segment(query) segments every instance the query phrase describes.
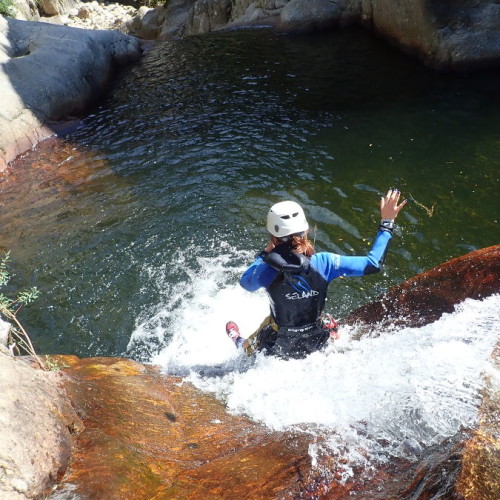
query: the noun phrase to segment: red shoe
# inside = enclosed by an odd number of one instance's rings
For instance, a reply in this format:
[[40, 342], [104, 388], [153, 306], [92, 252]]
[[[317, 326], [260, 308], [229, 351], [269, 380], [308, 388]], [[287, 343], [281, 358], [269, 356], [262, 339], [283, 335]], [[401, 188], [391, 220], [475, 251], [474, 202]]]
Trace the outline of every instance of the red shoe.
[[336, 340], [340, 338], [339, 334], [338, 333], [338, 324], [336, 320], [334, 319], [332, 315], [327, 313], [322, 316], [321, 321], [324, 328], [329, 331], [331, 339]]
[[226, 332], [229, 337], [235, 342], [240, 337], [240, 333], [238, 325], [232, 321], [229, 321], [226, 325]]
[[240, 336], [240, 333], [239, 328], [237, 324], [231, 321], [226, 324], [226, 332], [228, 336], [232, 339], [234, 343], [237, 348], [243, 347], [245, 340], [244, 338]]

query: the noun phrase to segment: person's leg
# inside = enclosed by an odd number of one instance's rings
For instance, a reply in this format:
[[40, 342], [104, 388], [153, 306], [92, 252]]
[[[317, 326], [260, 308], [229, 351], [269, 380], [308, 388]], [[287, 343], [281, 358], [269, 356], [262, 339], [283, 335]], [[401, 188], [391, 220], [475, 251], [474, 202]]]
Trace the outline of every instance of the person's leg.
[[260, 350], [260, 335], [263, 330], [269, 326], [271, 326], [273, 323], [271, 319], [271, 316], [267, 316], [262, 322], [254, 333], [251, 334], [245, 342], [243, 346], [247, 355], [249, 356], [253, 354], [258, 350]]
[[271, 349], [276, 339], [276, 327], [272, 321], [271, 316], [267, 316], [259, 326], [257, 330], [246, 339], [242, 337], [238, 326], [234, 321], [229, 321], [226, 325], [226, 334], [232, 339], [236, 346], [238, 348], [242, 347], [249, 356], [258, 350], [261, 350], [261, 343], [267, 350]]
[[273, 350], [275, 345], [278, 333], [271, 324], [268, 324], [258, 333], [256, 338], [257, 348], [259, 351], [263, 351], [265, 354], [270, 355], [274, 354]]
[[323, 329], [318, 329], [311, 332], [307, 332], [307, 334], [283, 335], [279, 335], [274, 346], [273, 353], [285, 359], [289, 358], [300, 359], [305, 357], [312, 353], [321, 349], [326, 345], [330, 337], [330, 332]]

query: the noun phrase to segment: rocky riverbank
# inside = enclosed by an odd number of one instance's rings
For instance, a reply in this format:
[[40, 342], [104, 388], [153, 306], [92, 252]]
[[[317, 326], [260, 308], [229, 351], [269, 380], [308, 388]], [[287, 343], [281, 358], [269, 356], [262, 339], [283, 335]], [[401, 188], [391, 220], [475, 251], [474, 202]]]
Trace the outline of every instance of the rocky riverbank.
[[40, 0], [38, 8], [31, 0], [16, 0], [18, 18], [34, 20], [90, 29], [116, 29], [140, 38], [165, 40], [174, 37], [202, 34], [220, 30], [242, 27], [268, 27], [287, 32], [299, 32], [333, 28], [355, 24], [361, 24], [401, 49], [420, 58], [427, 65], [443, 70], [466, 70], [498, 66], [500, 62], [500, 4], [494, 0], [475, 2], [460, 0], [452, 5], [447, 3], [406, 0], [341, 0], [334, 2], [326, 0], [171, 0], [154, 9], [143, 6], [138, 9], [115, 2], [83, 2], [79, 0]]
[[57, 14], [53, 17], [50, 17], [44, 20], [76, 28], [89, 29], [117, 30], [125, 32], [131, 31], [126, 27], [139, 12], [145, 13], [152, 9], [145, 7], [138, 9], [133, 6], [110, 2], [100, 2], [94, 1], [88, 2], [78, 2], [65, 14]]
[[[139, 39], [162, 40], [242, 27], [267, 27], [287, 32], [295, 32], [334, 28], [351, 24], [361, 24], [405, 51], [419, 57], [425, 64], [443, 70], [465, 70], [487, 68], [500, 65], [500, 4], [493, 0], [476, 3], [463, 0], [456, 6], [409, 0], [395, 2], [388, 0], [344, 0], [336, 2], [321, 0], [173, 0], [153, 10], [144, 6], [138, 9], [113, 2], [84, 2], [73, 0], [15, 0], [15, 17], [44, 23], [24, 23], [20, 20], [0, 16], [0, 93], [4, 97], [0, 111], [0, 172], [14, 158], [54, 133], [49, 123], [85, 109], [106, 87], [115, 66], [136, 60], [140, 55]], [[35, 85], [33, 76], [38, 75]]]

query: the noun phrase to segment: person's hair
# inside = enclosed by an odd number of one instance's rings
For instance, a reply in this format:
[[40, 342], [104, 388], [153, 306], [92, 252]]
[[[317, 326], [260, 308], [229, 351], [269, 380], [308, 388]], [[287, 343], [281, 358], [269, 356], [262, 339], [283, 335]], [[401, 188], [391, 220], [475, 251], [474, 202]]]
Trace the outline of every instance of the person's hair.
[[315, 249], [312, 243], [308, 238], [307, 233], [301, 234], [303, 235], [297, 234], [291, 235], [288, 241], [290, 244], [294, 253], [302, 254], [307, 257], [311, 257], [315, 253]]

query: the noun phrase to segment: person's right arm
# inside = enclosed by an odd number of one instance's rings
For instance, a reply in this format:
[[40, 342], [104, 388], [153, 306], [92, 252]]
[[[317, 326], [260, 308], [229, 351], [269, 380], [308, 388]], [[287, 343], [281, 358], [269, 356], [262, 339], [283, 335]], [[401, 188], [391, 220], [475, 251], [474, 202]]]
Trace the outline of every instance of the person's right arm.
[[379, 230], [377, 234], [371, 250], [366, 256], [345, 256], [327, 252], [322, 252], [314, 255], [312, 261], [315, 268], [320, 272], [327, 282], [341, 276], [359, 277], [378, 272], [382, 269], [389, 243], [392, 238], [391, 232]]
[[252, 292], [257, 290], [262, 287], [267, 288], [276, 277], [277, 271], [264, 262], [262, 257], [258, 256], [255, 260], [243, 274], [240, 280], [240, 285], [245, 289]]
[[396, 189], [394, 190], [390, 189], [385, 197], [381, 198], [380, 205], [381, 223], [375, 239], [372, 248], [367, 256], [343, 256], [327, 252], [314, 255], [314, 266], [323, 276], [328, 282], [340, 276], [362, 276], [375, 273], [381, 270], [384, 263], [389, 244], [392, 238], [392, 233], [395, 219], [406, 203], [406, 199], [399, 205], [400, 192]]

